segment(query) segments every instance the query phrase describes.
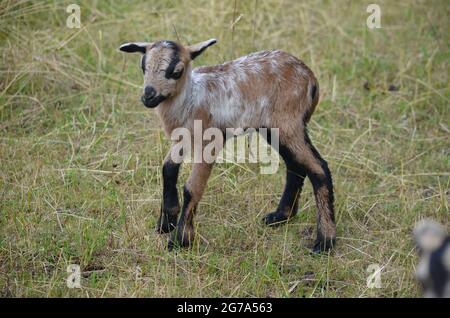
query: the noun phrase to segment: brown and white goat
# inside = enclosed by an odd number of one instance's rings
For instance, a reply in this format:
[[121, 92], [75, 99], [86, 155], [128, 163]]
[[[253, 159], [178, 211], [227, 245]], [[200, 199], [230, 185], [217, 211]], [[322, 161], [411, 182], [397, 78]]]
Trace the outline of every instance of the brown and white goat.
[[[279, 128], [279, 152], [286, 164], [287, 176], [285, 188], [276, 211], [265, 216], [264, 220], [267, 225], [276, 225], [289, 219], [297, 213], [299, 196], [306, 176], [312, 181], [318, 213], [317, 218], [317, 238], [313, 248], [315, 252], [326, 251], [335, 244], [336, 230], [333, 207], [333, 190], [331, 173], [326, 162], [312, 144], [307, 133], [306, 126], [318, 102], [319, 96], [319, 86], [313, 72], [301, 61], [292, 55], [278, 50], [257, 52], [220, 65], [191, 68], [191, 62], [208, 47], [217, 42], [214, 38], [191, 46], [184, 46], [172, 41], [161, 41], [150, 43], [135, 42], [123, 44], [119, 50], [130, 53], [138, 52], [143, 55], [141, 64], [144, 75], [144, 88], [141, 100], [146, 107], [154, 108], [161, 119], [165, 132], [169, 137], [174, 129], [181, 127], [193, 129], [194, 120], [201, 120], [203, 128], [214, 127], [225, 132], [226, 128]], [[176, 229], [169, 243], [169, 249], [176, 245], [190, 246], [194, 237], [193, 216], [204, 191], [213, 165], [206, 162], [194, 163], [191, 174], [184, 187], [184, 202], [181, 210], [176, 187], [180, 165], [172, 160], [169, 152], [163, 164], [163, 202], [157, 229], [160, 233], [166, 233]], [[270, 144], [270, 136], [266, 139]]]

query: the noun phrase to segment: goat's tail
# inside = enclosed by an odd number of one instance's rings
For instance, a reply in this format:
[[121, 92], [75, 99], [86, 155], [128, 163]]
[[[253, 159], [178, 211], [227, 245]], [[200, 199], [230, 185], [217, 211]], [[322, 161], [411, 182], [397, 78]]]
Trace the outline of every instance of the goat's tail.
[[309, 105], [306, 110], [303, 120], [305, 124], [309, 121], [319, 101], [319, 85], [316, 79], [314, 77], [309, 81], [308, 88], [308, 95], [307, 100], [309, 101]]

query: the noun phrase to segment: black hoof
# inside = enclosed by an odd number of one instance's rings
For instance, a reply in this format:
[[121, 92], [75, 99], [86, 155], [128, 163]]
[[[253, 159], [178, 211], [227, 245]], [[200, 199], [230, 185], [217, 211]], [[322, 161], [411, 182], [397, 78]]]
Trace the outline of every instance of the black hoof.
[[336, 244], [336, 239], [334, 238], [330, 239], [326, 238], [328, 239], [317, 239], [312, 249], [312, 253], [316, 254], [320, 254], [328, 251], [332, 249]]
[[193, 238], [192, 236], [190, 240], [188, 234], [187, 236], [185, 231], [184, 233], [178, 229], [176, 231], [172, 233], [170, 240], [169, 238], [168, 246], [168, 250], [171, 251], [175, 249], [184, 248], [189, 248], [191, 245], [192, 240], [193, 242]]
[[157, 233], [161, 234], [168, 233], [174, 230], [176, 226], [177, 222], [177, 217], [176, 215], [172, 215], [165, 213], [161, 213], [160, 217], [157, 223], [156, 229]]
[[275, 211], [266, 215], [263, 219], [263, 221], [266, 225], [271, 226], [278, 226], [286, 222], [289, 218], [290, 217], [287, 217], [283, 214], [279, 212]]
[[179, 248], [178, 244], [175, 244], [177, 243], [171, 240], [169, 240], [167, 248], [168, 248], [168, 251], [173, 251], [175, 249]]
[[186, 240], [181, 240], [170, 239], [167, 246], [168, 250], [169, 251], [178, 250], [182, 248], [189, 248], [191, 243]]

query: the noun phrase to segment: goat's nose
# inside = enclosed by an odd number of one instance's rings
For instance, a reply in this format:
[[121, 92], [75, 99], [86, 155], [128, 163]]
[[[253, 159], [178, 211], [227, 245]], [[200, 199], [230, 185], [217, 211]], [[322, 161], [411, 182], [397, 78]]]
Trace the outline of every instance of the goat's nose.
[[144, 90], [144, 95], [146, 99], [151, 99], [155, 97], [156, 93], [155, 89], [154, 88], [150, 86], [146, 86]]

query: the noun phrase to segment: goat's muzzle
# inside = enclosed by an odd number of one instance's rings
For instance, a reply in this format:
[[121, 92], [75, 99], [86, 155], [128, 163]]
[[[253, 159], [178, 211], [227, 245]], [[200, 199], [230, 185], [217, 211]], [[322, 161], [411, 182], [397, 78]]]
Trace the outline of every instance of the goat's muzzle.
[[149, 108], [153, 108], [157, 106], [163, 101], [166, 99], [166, 96], [160, 95], [156, 95], [156, 90], [152, 87], [147, 86], [144, 90], [144, 95], [142, 95], [141, 100], [145, 106]]

